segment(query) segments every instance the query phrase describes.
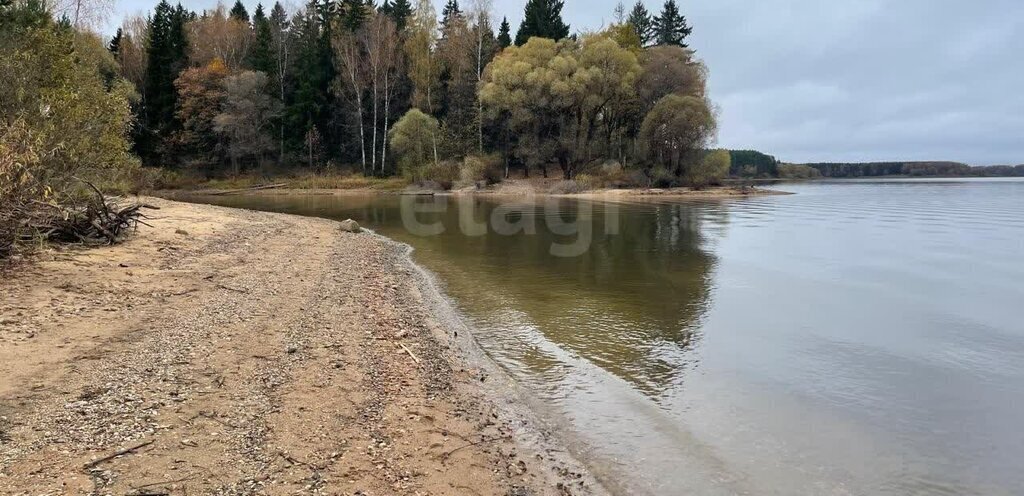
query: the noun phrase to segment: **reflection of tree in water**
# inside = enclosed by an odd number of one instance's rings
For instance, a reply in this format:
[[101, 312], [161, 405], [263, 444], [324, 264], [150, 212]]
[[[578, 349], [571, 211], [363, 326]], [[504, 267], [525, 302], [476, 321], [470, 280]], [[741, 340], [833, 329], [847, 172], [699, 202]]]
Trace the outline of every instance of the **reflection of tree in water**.
[[[468, 239], [452, 232], [423, 242], [443, 246], [443, 258], [457, 265], [464, 277], [445, 277], [456, 295], [474, 314], [496, 314], [516, 308], [551, 341], [628, 381], [653, 397], [680, 381], [682, 373], [697, 360], [689, 350], [699, 338], [700, 321], [710, 303], [710, 281], [715, 258], [703, 248], [700, 215], [706, 208], [721, 209], [725, 206], [667, 205], [617, 206], [618, 234], [608, 234], [606, 207], [597, 203], [591, 212], [593, 241], [589, 250], [580, 257], [556, 258], [549, 253], [552, 242], [569, 243], [575, 236], [555, 236], [547, 230], [541, 205], [526, 209], [525, 215], [539, 215], [536, 236], [503, 236], [490, 232], [485, 236]], [[578, 214], [575, 201], [565, 201], [559, 206], [565, 220], [571, 220]], [[536, 359], [534, 373], [550, 374], [551, 360]], [[494, 209], [493, 203], [467, 200], [477, 202], [481, 218]], [[522, 350], [525, 359], [538, 350]], [[453, 217], [447, 225], [455, 226]]]

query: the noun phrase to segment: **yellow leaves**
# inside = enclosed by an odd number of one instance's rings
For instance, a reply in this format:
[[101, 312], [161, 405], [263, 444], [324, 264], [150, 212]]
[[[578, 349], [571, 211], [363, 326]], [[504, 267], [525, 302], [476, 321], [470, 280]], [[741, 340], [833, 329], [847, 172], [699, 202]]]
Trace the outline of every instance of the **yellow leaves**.
[[221, 57], [217, 56], [206, 65], [206, 70], [210, 73], [215, 76], [226, 77], [228, 73], [228, 69], [227, 66]]

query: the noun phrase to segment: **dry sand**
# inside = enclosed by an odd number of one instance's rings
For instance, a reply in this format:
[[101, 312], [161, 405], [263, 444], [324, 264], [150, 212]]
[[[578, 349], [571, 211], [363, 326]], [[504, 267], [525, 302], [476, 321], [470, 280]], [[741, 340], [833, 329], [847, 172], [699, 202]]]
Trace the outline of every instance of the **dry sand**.
[[369, 233], [343, 233], [333, 221], [146, 199], [160, 208], [142, 231], [123, 245], [94, 249], [51, 249], [3, 276], [0, 285], [0, 494], [198, 494], [485, 495], [599, 494], [604, 492], [562, 449], [541, 422], [524, 409], [495, 367], [484, 360], [431, 279], [410, 262], [406, 247]]

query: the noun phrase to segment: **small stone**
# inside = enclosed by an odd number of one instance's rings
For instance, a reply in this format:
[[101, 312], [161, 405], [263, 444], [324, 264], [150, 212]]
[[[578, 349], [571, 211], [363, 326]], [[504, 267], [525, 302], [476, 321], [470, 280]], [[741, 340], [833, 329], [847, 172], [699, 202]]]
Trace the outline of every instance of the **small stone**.
[[358, 233], [361, 232], [361, 228], [359, 224], [355, 221], [351, 219], [347, 219], [344, 221], [340, 222], [339, 229], [344, 232]]
[[291, 354], [297, 353], [298, 349], [296, 346], [292, 345], [293, 346], [288, 346], [286, 350], [286, 353]]
[[188, 232], [180, 228], [175, 230], [175, 234], [186, 236], [190, 234]]

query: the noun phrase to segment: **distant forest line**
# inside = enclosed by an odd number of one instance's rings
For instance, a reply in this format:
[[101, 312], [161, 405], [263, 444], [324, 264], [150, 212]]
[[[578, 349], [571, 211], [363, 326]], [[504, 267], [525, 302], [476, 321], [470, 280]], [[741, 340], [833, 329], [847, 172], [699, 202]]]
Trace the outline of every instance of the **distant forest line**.
[[779, 161], [776, 157], [753, 150], [730, 150], [731, 160], [730, 176], [748, 178], [794, 178], [807, 179], [819, 177], [844, 178], [902, 176], [907, 177], [1024, 177], [1024, 164], [1012, 165], [973, 166], [959, 162], [947, 161], [897, 161], [875, 162], [823, 162], [796, 164]]

